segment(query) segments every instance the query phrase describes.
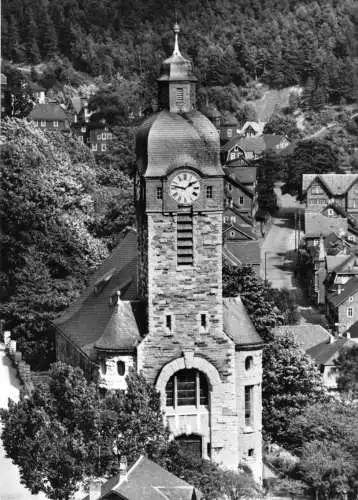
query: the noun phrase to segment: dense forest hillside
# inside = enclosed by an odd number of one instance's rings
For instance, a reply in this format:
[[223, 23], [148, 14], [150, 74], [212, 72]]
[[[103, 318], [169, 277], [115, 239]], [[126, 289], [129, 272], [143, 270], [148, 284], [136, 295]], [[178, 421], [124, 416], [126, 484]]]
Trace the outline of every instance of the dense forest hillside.
[[230, 109], [240, 97], [238, 89], [252, 79], [258, 79], [274, 88], [295, 85], [306, 85], [306, 101], [310, 104], [339, 103], [343, 100], [350, 102], [357, 100], [358, 87], [358, 5], [351, 0], [318, 0], [314, 2], [301, 0], [171, 0], [164, 3], [157, 0], [47, 0], [3, 0], [2, 43], [3, 57], [16, 63], [23, 62], [34, 65], [44, 60], [59, 56], [63, 65], [58, 77], [67, 78], [65, 69], [71, 67], [110, 82], [114, 80], [133, 82], [140, 87], [140, 99], [146, 104], [153, 92], [160, 62], [171, 50], [173, 38], [171, 28], [175, 20], [175, 11], [182, 28], [181, 50], [192, 58], [202, 87], [202, 99], [207, 94], [217, 100], [218, 88], [226, 88], [224, 94], [237, 94], [235, 99], [219, 99], [220, 107]]

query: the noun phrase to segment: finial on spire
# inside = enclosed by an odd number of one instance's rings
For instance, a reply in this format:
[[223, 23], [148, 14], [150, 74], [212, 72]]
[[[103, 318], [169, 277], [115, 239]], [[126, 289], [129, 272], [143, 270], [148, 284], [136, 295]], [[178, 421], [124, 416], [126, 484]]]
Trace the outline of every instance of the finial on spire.
[[180, 27], [178, 23], [176, 22], [173, 27], [173, 30], [175, 34], [175, 39], [173, 55], [181, 55], [179, 48], [178, 37], [178, 36], [180, 32]]

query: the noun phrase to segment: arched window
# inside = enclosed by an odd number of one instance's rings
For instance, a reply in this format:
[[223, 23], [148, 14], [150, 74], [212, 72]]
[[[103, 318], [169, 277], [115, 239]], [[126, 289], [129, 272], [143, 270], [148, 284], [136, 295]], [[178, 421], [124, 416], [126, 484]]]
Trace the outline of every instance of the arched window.
[[251, 356], [247, 356], [245, 360], [245, 369], [248, 370], [252, 368], [253, 364], [253, 357]]
[[118, 375], [123, 376], [125, 373], [125, 363], [123, 361], [119, 360], [118, 362], [117, 360], [117, 369]]
[[169, 380], [166, 387], [166, 406], [171, 406], [175, 408], [178, 406], [208, 406], [208, 383], [205, 375], [197, 370], [193, 369], [183, 369], [174, 374]]

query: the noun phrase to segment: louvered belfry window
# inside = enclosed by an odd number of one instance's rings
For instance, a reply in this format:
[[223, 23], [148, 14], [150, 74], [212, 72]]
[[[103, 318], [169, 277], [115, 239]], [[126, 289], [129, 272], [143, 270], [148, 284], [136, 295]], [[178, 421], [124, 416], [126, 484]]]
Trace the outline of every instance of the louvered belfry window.
[[178, 266], [188, 266], [193, 265], [193, 219], [191, 214], [177, 214], [177, 260]]
[[182, 104], [184, 101], [184, 88], [177, 88], [176, 91], [176, 101], [178, 104]]

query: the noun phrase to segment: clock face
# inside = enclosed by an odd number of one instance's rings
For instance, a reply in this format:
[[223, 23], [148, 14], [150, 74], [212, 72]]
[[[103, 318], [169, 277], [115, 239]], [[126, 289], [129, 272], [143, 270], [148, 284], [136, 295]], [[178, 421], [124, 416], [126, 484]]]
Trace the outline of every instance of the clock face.
[[195, 175], [191, 173], [187, 172], [182, 172], [175, 176], [172, 181], [170, 185], [170, 194], [175, 201], [180, 204], [191, 204], [198, 199], [200, 192], [200, 183], [199, 178]]

